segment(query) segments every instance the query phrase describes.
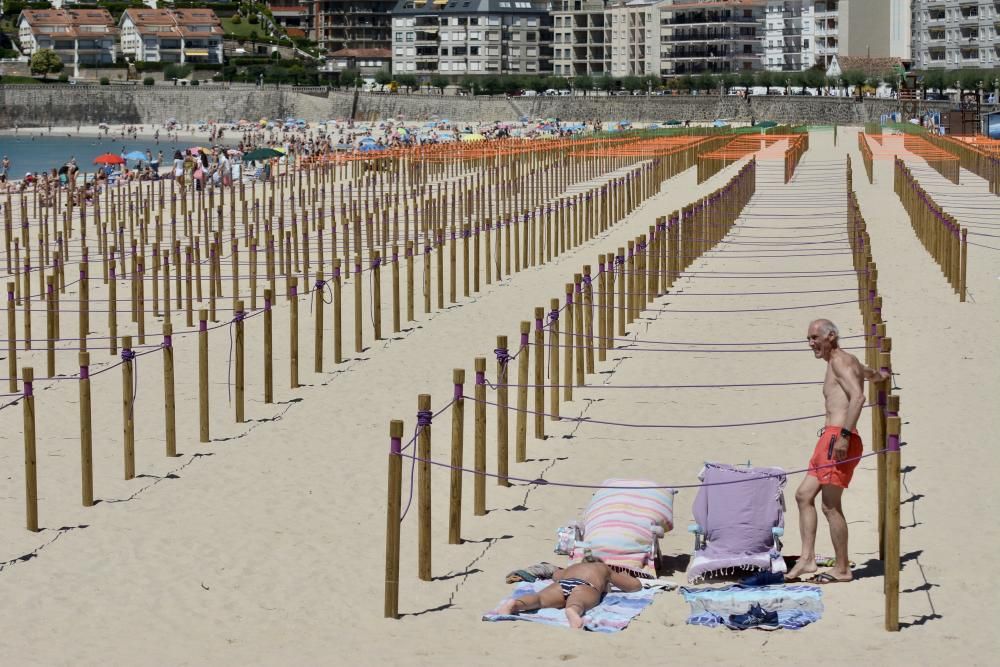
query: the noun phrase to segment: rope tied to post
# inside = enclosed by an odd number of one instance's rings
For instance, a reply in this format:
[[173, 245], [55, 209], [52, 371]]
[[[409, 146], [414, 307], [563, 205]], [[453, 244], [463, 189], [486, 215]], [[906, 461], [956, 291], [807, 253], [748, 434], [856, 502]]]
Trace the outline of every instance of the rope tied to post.
[[497, 360], [501, 367], [505, 369], [507, 365], [511, 359], [508, 348], [503, 347], [499, 347], [494, 349]]

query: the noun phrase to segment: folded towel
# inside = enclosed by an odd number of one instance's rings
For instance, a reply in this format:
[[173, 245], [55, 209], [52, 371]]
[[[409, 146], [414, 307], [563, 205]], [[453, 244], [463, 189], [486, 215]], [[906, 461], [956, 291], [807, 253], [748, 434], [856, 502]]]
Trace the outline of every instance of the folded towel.
[[[663, 582], [663, 586], [649, 587], [633, 593], [625, 593], [615, 590], [608, 594], [604, 601], [585, 615], [585, 629], [595, 632], [610, 633], [621, 631], [652, 602], [655, 595], [668, 586], [668, 582]], [[495, 610], [483, 615], [483, 621], [526, 621], [570, 628], [563, 609], [543, 609], [538, 611], [511, 615], [497, 614]], [[539, 592], [552, 582], [537, 581], [530, 583], [523, 582], [517, 585], [510, 598]]]
[[688, 624], [714, 627], [725, 622], [729, 615], [746, 613], [751, 605], [757, 603], [766, 610], [778, 612], [779, 622], [783, 628], [797, 629], [819, 620], [824, 612], [821, 587], [810, 585], [793, 585], [750, 587], [735, 584], [716, 588], [709, 587], [695, 588], [683, 587], [679, 590], [691, 607], [691, 614], [687, 620]]

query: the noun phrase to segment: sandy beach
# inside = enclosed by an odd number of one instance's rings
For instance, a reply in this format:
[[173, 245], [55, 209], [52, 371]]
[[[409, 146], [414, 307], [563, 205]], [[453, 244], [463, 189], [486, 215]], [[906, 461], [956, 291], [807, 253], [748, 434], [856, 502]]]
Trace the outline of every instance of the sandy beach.
[[[393, 664], [659, 664], [663, 663], [992, 664], [1000, 642], [990, 629], [989, 601], [1000, 597], [1000, 585], [988, 574], [992, 549], [999, 546], [989, 436], [1000, 428], [996, 402], [1000, 372], [1000, 251], [969, 248], [968, 302], [961, 304], [917, 239], [893, 190], [892, 160], [876, 160], [874, 185], [865, 179], [854, 128], [840, 128], [836, 147], [830, 130], [816, 130], [792, 181], [783, 183], [784, 162], [771, 154], [759, 156], [756, 193], [725, 242], [701, 256], [668, 294], [651, 302], [620, 345], [562, 408], [562, 415], [633, 425], [627, 428], [579, 421], [546, 421], [546, 440], [528, 439], [528, 462], [510, 464], [512, 477], [594, 485], [609, 477], [652, 479], [661, 484], [692, 485], [705, 461], [804, 469], [823, 421], [822, 364], [804, 343], [808, 322], [824, 316], [839, 324], [846, 348], [858, 344], [862, 323], [846, 235], [845, 158], [854, 160], [854, 185], [871, 237], [903, 416], [900, 633], [885, 632], [882, 566], [878, 559], [875, 460], [863, 459], [844, 498], [855, 582], [823, 587], [823, 619], [799, 631], [743, 632], [687, 625], [688, 606], [677, 592], [666, 592], [619, 634], [577, 633], [533, 623], [485, 623], [480, 618], [510, 592], [505, 573], [541, 560], [555, 561], [556, 528], [577, 517], [590, 500], [590, 489], [516, 482], [508, 488], [487, 480], [487, 516], [471, 516], [473, 482], [465, 480], [461, 545], [447, 545], [448, 469], [433, 468], [433, 582], [418, 581], [415, 507], [402, 523], [401, 619], [383, 619], [388, 421], [403, 418], [408, 439], [414, 428], [418, 393], [430, 393], [436, 411], [452, 397], [452, 369], [464, 368], [471, 393], [474, 358], [487, 357], [488, 379], [496, 378], [496, 335], [517, 339], [519, 323], [563, 293], [573, 274], [646, 231], [657, 220], [725, 184], [748, 160], [740, 160], [699, 185], [693, 167], [674, 177], [623, 221], [547, 263], [508, 276], [427, 315], [418, 304], [416, 321], [376, 342], [366, 320], [364, 350], [355, 354], [350, 332], [354, 285], [344, 286], [345, 363], [312, 372], [312, 319], [308, 297], [301, 298], [301, 388], [289, 389], [288, 306], [282, 292], [274, 310], [275, 403], [262, 402], [262, 317], [247, 319], [247, 423], [232, 422], [230, 334], [214, 331], [210, 340], [211, 443], [198, 443], [196, 335], [176, 339], [179, 457], [164, 457], [160, 354], [137, 358], [136, 479], [122, 480], [122, 378], [118, 369], [93, 377], [95, 507], [80, 506], [78, 383], [50, 380], [37, 388], [40, 533], [25, 531], [21, 406], [0, 410], [0, 531], [0, 594], [9, 611], [0, 640], [0, 655], [14, 665]], [[964, 170], [956, 187], [913, 155], [902, 155], [924, 186], [961, 220], [995, 224], [998, 204], [983, 180]], [[665, 556], [691, 554], [692, 489], [682, 489], [674, 500], [675, 529], [660, 542]], [[794, 490], [802, 475], [788, 478], [785, 555], [800, 553]], [[433, 424], [433, 459], [448, 461], [450, 418], [444, 413]], [[751, 384], [816, 382], [784, 386], [630, 390], [627, 386]], [[118, 360], [96, 336], [90, 343], [94, 369]], [[72, 341], [59, 353], [59, 374], [77, 372]], [[73, 286], [69, 286], [63, 332], [76, 332]], [[104, 323], [103, 285], [93, 295], [91, 319]], [[818, 552], [832, 553], [826, 522], [820, 512]], [[488, 471], [496, 472], [493, 413], [488, 428]], [[465, 462], [471, 461], [472, 408], [466, 403]], [[37, 374], [44, 375], [44, 342], [37, 340], [32, 358]], [[160, 345], [160, 325], [151, 319], [146, 349]], [[597, 177], [569, 185], [572, 194], [607, 180]], [[227, 325], [230, 292], [224, 292], [218, 320]], [[45, 334], [44, 311], [34, 314], [37, 339]], [[409, 498], [409, 464], [404, 464], [403, 505]], [[858, 425], [869, 450], [867, 409]], [[684, 571], [667, 574], [667, 580], [686, 585]], [[745, 353], [720, 352], [735, 342]]]

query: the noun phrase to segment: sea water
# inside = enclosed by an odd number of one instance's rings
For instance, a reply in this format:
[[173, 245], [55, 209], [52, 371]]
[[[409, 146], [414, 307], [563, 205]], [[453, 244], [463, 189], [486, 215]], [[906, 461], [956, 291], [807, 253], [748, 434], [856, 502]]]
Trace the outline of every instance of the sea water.
[[[93, 172], [96, 168], [92, 161], [98, 156], [105, 153], [121, 155], [123, 150], [127, 153], [135, 151], [144, 152], [149, 149], [155, 160], [159, 150], [165, 155], [160, 170], [171, 164], [175, 150], [184, 150], [198, 145], [207, 146], [207, 140], [188, 139], [175, 142], [163, 133], [158, 144], [152, 137], [140, 137], [134, 140], [111, 134], [105, 137], [93, 137], [55, 136], [35, 128], [29, 130], [21, 130], [18, 135], [0, 134], [0, 156], [7, 156], [11, 163], [8, 179], [22, 179], [26, 172], [36, 173], [57, 168], [67, 163], [71, 158], [75, 158], [79, 169], [85, 172]], [[137, 162], [129, 161], [128, 167], [136, 166]], [[227, 140], [222, 143], [235, 145], [236, 141], [231, 142]]]

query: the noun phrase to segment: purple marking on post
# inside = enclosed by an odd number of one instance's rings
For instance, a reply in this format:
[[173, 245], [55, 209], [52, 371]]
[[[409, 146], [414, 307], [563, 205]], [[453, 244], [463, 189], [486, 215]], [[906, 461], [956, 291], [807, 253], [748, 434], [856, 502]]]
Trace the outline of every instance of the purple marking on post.
[[566, 305], [569, 306], [573, 304], [573, 293], [571, 292], [567, 292], [566, 297]]
[[455, 400], [461, 400], [464, 394], [463, 389], [463, 385], [460, 383], [455, 383], [454, 386], [453, 396]]
[[89, 379], [89, 367], [85, 365], [80, 367], [79, 378], [81, 380], [85, 380]]
[[168, 335], [164, 335], [164, 337], [162, 345], [164, 348], [171, 348], [172, 346], [172, 335], [166, 334]]
[[33, 382], [24, 381], [23, 384], [23, 398], [29, 398], [33, 396]]
[[520, 336], [520, 340], [522, 347], [528, 345], [529, 341], [529, 337], [527, 333], [522, 333]]
[[207, 320], [203, 319], [199, 319], [199, 332], [207, 332]]
[[476, 374], [475, 382], [477, 385], [481, 385], [485, 384], [485, 373], [481, 371], [477, 371]]
[[401, 455], [401, 438], [391, 437], [390, 454], [395, 455]]
[[894, 434], [890, 434], [887, 438], [886, 449], [887, 452], [900, 452], [900, 441], [899, 436]]

